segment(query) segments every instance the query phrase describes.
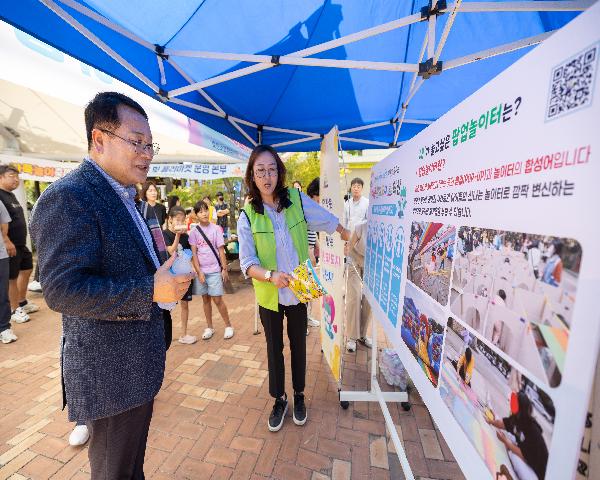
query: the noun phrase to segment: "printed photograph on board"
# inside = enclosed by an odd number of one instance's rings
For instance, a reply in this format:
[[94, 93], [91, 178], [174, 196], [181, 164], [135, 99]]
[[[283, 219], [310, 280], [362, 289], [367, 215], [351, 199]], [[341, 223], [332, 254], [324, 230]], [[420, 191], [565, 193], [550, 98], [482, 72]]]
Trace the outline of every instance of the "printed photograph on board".
[[435, 387], [437, 387], [441, 360], [444, 332], [444, 314], [440, 308], [409, 282], [407, 282], [405, 291], [401, 330], [402, 339], [411, 351], [427, 377]]
[[456, 230], [454, 226], [445, 225], [440, 223], [426, 222], [412, 222], [408, 266], [408, 279], [443, 306], [447, 306], [449, 293]]
[[561, 381], [572, 318], [582, 251], [578, 242], [572, 239], [472, 227], [460, 227], [458, 232], [451, 289], [451, 312], [524, 367], [552, 387], [559, 385]]
[[492, 478], [519, 480], [543, 480], [545, 476], [549, 449], [554, 428], [555, 408], [549, 396], [511, 365], [456, 319], [449, 318], [445, 336], [444, 355], [440, 381], [440, 395], [462, 429], [482, 458], [492, 474]]

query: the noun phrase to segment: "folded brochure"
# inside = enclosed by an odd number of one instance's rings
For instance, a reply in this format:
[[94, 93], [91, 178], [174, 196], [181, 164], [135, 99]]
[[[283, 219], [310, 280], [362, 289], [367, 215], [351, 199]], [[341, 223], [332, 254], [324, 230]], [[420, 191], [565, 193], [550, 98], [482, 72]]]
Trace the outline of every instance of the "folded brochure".
[[289, 289], [293, 292], [300, 302], [305, 303], [327, 294], [325, 289], [318, 277], [309, 258], [306, 261], [301, 263], [295, 268], [291, 274], [293, 279], [289, 284]]

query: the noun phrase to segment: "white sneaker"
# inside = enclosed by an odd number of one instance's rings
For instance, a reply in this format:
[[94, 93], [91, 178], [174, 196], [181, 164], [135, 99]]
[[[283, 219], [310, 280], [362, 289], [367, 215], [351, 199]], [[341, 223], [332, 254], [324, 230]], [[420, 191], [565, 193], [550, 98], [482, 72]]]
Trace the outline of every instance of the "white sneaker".
[[233, 337], [234, 335], [234, 331], [233, 327], [226, 327], [224, 333], [224, 339], [229, 339]]
[[24, 312], [22, 308], [23, 307], [18, 307], [15, 311], [11, 316], [11, 321], [17, 323], [25, 323], [29, 321], [30, 319], [29, 315]]
[[214, 333], [214, 329], [210, 328], [207, 327], [204, 331], [202, 337], [203, 340], [206, 340], [211, 339]]
[[371, 338], [367, 337], [362, 337], [357, 341], [359, 342], [365, 346], [365, 347], [370, 348], [372, 347], [372, 342]]
[[308, 320], [308, 325], [311, 327], [319, 327], [321, 322], [313, 318], [309, 317]]
[[40, 293], [42, 292], [42, 288], [40, 282], [36, 281], [33, 281], [28, 284], [28, 291]]
[[17, 340], [18, 338], [13, 332], [11, 329], [6, 329], [1, 332], [0, 333], [0, 340], [3, 344], [7, 344]]
[[76, 425], [69, 437], [69, 444], [72, 446], [79, 446], [84, 445], [88, 441], [89, 437], [89, 433], [88, 429], [86, 425]]
[[356, 351], [356, 341], [352, 339], [351, 339], [347, 341], [346, 347], [348, 352], [352, 352], [351, 353]]
[[21, 307], [25, 314], [30, 314], [34, 313], [40, 310], [40, 307], [34, 303], [28, 302], [25, 306]]
[[179, 343], [186, 344], [192, 344], [196, 343], [197, 339], [195, 336], [190, 335], [187, 335], [180, 337], [178, 340]]

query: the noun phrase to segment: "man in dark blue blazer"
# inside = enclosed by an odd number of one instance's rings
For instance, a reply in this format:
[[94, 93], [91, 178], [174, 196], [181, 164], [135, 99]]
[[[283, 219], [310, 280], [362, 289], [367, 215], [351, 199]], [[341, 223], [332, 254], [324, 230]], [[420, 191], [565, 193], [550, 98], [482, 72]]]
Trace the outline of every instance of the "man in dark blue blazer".
[[163, 316], [187, 291], [192, 275], [173, 275], [168, 271], [175, 257], [160, 266], [159, 253], [148, 228], [135, 206], [135, 184], [145, 182], [151, 160], [159, 147], [153, 143], [147, 116], [141, 106], [124, 95], [105, 91], [97, 95], [86, 107], [85, 118], [89, 155], [77, 169], [48, 188], [36, 203], [31, 222], [31, 233], [38, 250], [39, 271], [45, 298], [50, 308], [63, 314], [61, 357], [64, 402], [68, 405], [69, 420], [87, 424], [91, 435], [89, 454], [92, 479], [144, 479], [143, 463], [154, 398], [160, 389], [163, 380], [165, 360], [165, 336]]

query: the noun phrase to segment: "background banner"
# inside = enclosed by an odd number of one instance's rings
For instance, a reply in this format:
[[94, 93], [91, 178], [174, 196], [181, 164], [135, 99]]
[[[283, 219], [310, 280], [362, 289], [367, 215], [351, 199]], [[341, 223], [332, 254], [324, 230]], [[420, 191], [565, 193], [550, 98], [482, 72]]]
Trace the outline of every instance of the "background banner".
[[366, 294], [388, 335], [467, 478], [560, 479], [574, 478], [599, 345], [600, 227], [598, 219], [600, 84], [597, 79], [600, 51], [600, 4], [596, 4], [379, 164], [372, 171], [365, 277]]
[[[337, 234], [331, 235], [321, 234], [320, 247], [320, 273], [322, 281], [327, 293], [322, 299], [321, 341], [323, 353], [331, 369], [334, 378], [339, 382], [341, 373], [341, 357], [343, 338], [343, 331], [345, 308], [343, 293], [344, 283], [344, 243]], [[324, 138], [321, 143], [320, 162], [321, 166], [320, 177], [320, 204], [341, 219], [343, 214], [343, 199], [340, 189], [340, 182], [338, 148], [338, 132], [336, 126]]]
[[0, 164], [6, 165], [11, 164], [19, 170], [21, 179], [46, 182], [54, 182], [79, 166], [78, 162], [63, 162], [16, 155], [10, 155], [0, 154]]
[[152, 163], [147, 177], [175, 178], [179, 179], [200, 180], [214, 180], [222, 178], [243, 177], [246, 169], [246, 164], [168, 164]]

